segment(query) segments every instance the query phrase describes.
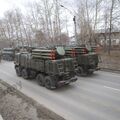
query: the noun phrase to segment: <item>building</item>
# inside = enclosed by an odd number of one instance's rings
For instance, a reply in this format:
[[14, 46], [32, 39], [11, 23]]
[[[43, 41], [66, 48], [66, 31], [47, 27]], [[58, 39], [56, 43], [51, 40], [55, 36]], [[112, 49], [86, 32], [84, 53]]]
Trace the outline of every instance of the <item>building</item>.
[[[101, 45], [105, 45], [103, 44], [109, 45], [109, 33], [108, 29], [105, 33], [105, 30], [99, 30], [101, 31], [97, 31], [96, 34], [97, 37]], [[114, 46], [119, 46], [120, 44], [120, 30], [113, 30], [111, 33], [111, 45]]]

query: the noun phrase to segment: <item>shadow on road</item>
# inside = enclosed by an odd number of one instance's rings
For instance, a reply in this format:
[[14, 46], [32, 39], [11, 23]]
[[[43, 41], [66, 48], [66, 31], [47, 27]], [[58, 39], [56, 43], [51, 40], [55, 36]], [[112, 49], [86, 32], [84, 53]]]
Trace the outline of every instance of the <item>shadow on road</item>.
[[92, 78], [100, 76], [98, 71], [97, 74], [95, 71], [94, 73], [89, 75], [83, 76], [77, 76], [80, 78]]

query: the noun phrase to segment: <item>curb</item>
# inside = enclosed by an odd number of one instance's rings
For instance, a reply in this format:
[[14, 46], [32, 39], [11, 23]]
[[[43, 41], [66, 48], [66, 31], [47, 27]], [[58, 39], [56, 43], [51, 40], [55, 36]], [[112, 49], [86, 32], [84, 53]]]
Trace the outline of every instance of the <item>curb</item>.
[[[51, 119], [52, 120], [66, 120], [61, 116], [59, 115], [47, 108], [41, 104], [40, 104], [33, 99], [31, 97], [27, 96], [21, 92], [10, 85], [4, 81], [3, 82], [0, 78], [0, 83], [9, 88], [12, 88], [10, 89], [14, 91], [10, 91], [14, 94], [15, 93], [17, 93], [18, 97], [19, 96], [25, 101], [29, 103], [35, 107], [36, 107], [36, 108], [39, 112], [39, 107], [41, 111], [41, 113], [42, 113], [50, 117]], [[2, 119], [0, 118], [0, 120], [4, 120]]]
[[120, 70], [118, 70], [107, 68], [102, 68], [99, 70], [109, 72], [116, 73], [120, 74]]

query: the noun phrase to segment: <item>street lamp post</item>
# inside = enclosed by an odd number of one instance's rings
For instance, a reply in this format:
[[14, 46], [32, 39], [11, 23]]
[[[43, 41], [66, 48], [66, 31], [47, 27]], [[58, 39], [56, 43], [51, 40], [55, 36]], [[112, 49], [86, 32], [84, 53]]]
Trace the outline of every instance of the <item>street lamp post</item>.
[[74, 24], [75, 36], [76, 42], [78, 42], [77, 37], [77, 31], [76, 20], [76, 16], [73, 17]]
[[76, 42], [78, 42], [77, 37], [77, 28], [76, 24], [77, 26], [76, 21], [76, 17], [70, 9], [69, 11], [69, 9], [62, 5], [59, 5], [70, 12], [70, 14], [74, 16], [73, 18], [74, 26], [74, 31]]

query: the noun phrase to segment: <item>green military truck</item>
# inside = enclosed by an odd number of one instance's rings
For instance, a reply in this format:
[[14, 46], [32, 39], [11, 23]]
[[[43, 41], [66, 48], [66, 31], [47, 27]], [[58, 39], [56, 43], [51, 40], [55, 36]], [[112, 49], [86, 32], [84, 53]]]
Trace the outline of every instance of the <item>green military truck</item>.
[[15, 66], [16, 72], [18, 76], [21, 76], [25, 79], [35, 79], [38, 81], [39, 85], [44, 86], [49, 89], [54, 89], [61, 86], [66, 85], [67, 85], [72, 82], [74, 82], [78, 79], [75, 77], [74, 62], [74, 58], [64, 58], [65, 52], [63, 48], [62, 47], [59, 47], [52, 49], [45, 48], [33, 49], [30, 54], [30, 52], [26, 52], [18, 53], [15, 55]]
[[78, 64], [76, 70], [77, 75], [85, 75], [92, 74], [94, 71], [99, 70], [98, 65], [99, 61], [99, 57], [97, 53], [95, 51], [96, 47], [91, 47], [91, 50], [89, 50], [85, 47], [76, 46], [72, 47], [74, 46], [70, 47], [66, 47], [65, 50], [66, 48], [66, 56], [69, 57], [76, 58], [75, 64]]
[[13, 61], [15, 56], [15, 49], [13, 48], [4, 48], [2, 51], [2, 59], [5, 60], [9, 61]]

